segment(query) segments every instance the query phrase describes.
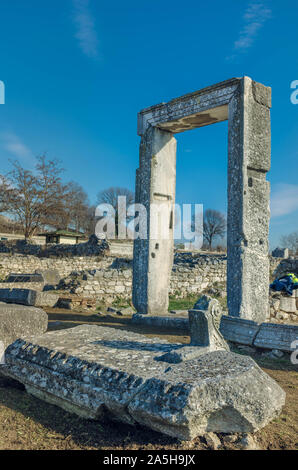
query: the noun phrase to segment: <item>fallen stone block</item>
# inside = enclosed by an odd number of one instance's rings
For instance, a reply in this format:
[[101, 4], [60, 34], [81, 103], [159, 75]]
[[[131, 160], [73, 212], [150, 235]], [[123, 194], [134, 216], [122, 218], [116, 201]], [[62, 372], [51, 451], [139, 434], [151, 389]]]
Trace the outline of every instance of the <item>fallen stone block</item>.
[[224, 338], [229, 341], [234, 342], [245, 345], [252, 346], [256, 335], [259, 330], [260, 326], [259, 324], [253, 321], [235, 317], [229, 316], [222, 316], [220, 326], [220, 330]]
[[37, 292], [37, 291], [30, 289], [21, 289], [15, 288], [11, 289], [7, 289], [3, 288], [5, 289], [0, 289], [0, 301], [2, 301], [8, 303], [18, 304], [30, 306], [34, 306], [36, 302]]
[[84, 417], [98, 419], [105, 417], [131, 424], [139, 423], [155, 430], [180, 439], [188, 440], [208, 432], [235, 433], [254, 432], [267, 424], [280, 413], [285, 401], [285, 394], [276, 382], [263, 372], [251, 358], [224, 351], [215, 351], [192, 360], [187, 360], [178, 364], [169, 364], [157, 359], [168, 352], [182, 348], [181, 344], [172, 344], [159, 338], [148, 338], [135, 333], [92, 325], [84, 325], [70, 329], [50, 332], [41, 336], [23, 340], [19, 339], [7, 348], [4, 373], [24, 384], [28, 392], [37, 397]]
[[279, 306], [280, 310], [281, 310], [288, 313], [295, 313], [296, 311], [296, 300], [294, 296], [289, 297], [283, 296], [281, 296], [280, 300], [280, 304]]
[[187, 331], [189, 328], [189, 322], [187, 317], [175, 316], [173, 314], [169, 315], [162, 315], [156, 316], [145, 314], [146, 315], [138, 314], [134, 314], [131, 320], [132, 324], [148, 326], [159, 327]]
[[45, 292], [37, 292], [35, 303], [35, 306], [38, 307], [55, 307], [59, 299], [59, 295], [51, 293]]
[[20, 304], [20, 305], [42, 307], [54, 307], [57, 303], [59, 297], [58, 295], [46, 292], [42, 292], [31, 289], [22, 289], [14, 288], [12, 289], [0, 289], [0, 299], [7, 303]]
[[117, 315], [124, 316], [133, 315], [134, 313], [134, 309], [131, 307], [125, 307], [127, 308], [123, 308], [116, 311]]
[[48, 316], [44, 311], [38, 308], [18, 305], [0, 303], [0, 341], [4, 344], [5, 348], [19, 338], [23, 338], [27, 336], [38, 335], [45, 333], [48, 325]]
[[288, 352], [292, 352], [296, 347], [292, 347], [292, 343], [298, 340], [298, 325], [288, 325], [269, 323], [262, 323], [254, 341], [254, 346], [262, 348], [271, 349], [276, 349]]
[[217, 435], [213, 433], [206, 433], [204, 436], [206, 443], [211, 450], [216, 450], [220, 448], [221, 446], [221, 442]]

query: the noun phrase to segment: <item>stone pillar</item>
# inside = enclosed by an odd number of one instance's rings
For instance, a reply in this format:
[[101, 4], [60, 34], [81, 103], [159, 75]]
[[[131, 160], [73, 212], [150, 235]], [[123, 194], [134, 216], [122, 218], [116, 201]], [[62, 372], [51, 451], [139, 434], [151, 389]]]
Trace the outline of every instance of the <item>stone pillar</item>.
[[[136, 175], [136, 202], [144, 205], [147, 211], [147, 239], [135, 239], [134, 244], [133, 279], [133, 304], [139, 314], [161, 315], [167, 313], [168, 307], [168, 292], [173, 260], [174, 205], [175, 201], [176, 167], [176, 140], [171, 132], [165, 131], [149, 126], [142, 137], [140, 147], [140, 165]], [[163, 225], [164, 232], [161, 237], [159, 229]], [[152, 202], [158, 211], [153, 213]]]
[[269, 299], [268, 294], [269, 280], [268, 236], [270, 212], [269, 206], [270, 186], [266, 179], [266, 173], [270, 170], [271, 147], [270, 115], [271, 99], [271, 89], [253, 81], [245, 76], [240, 82], [239, 88], [233, 96], [229, 105], [229, 147], [228, 170], [228, 252], [227, 275], [227, 290], [229, 315], [259, 322], [267, 321], [269, 312]]

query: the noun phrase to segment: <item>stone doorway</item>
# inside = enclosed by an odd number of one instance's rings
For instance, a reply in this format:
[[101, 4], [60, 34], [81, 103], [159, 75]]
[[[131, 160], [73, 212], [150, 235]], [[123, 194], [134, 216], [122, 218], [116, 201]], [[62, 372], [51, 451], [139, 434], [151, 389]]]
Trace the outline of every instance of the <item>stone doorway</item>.
[[162, 315], [167, 312], [169, 282], [173, 259], [173, 223], [168, 225], [168, 239], [157, 239], [150, 236], [151, 204], [167, 204], [170, 208], [174, 206], [175, 200], [176, 165], [176, 140], [173, 134], [223, 121], [228, 120], [228, 215], [227, 238], [228, 259], [227, 266], [227, 287], [229, 315], [259, 322], [265, 321], [268, 314], [268, 285], [269, 277], [268, 236], [270, 212], [269, 206], [270, 186], [265, 174], [270, 170], [271, 146], [270, 115], [271, 99], [271, 89], [246, 77], [231, 79], [164, 103], [144, 109], [138, 115], [138, 133], [141, 137], [140, 152], [140, 165], [136, 173], [136, 202], [144, 205], [147, 211], [147, 225], [149, 235], [147, 239], [136, 239], [134, 243], [133, 282], [133, 303], [139, 314]]

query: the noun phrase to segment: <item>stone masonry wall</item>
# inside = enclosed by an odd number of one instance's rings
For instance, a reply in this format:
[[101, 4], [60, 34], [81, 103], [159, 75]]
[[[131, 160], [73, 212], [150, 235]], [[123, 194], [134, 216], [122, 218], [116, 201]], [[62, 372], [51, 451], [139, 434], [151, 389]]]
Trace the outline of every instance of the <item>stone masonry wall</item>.
[[[185, 253], [182, 254], [178, 253], [175, 257], [170, 283], [170, 295], [174, 295], [178, 298], [182, 298], [192, 295], [197, 295], [208, 286], [214, 285], [215, 282], [225, 284], [226, 276], [226, 256], [222, 256], [214, 255], [210, 256], [204, 255], [193, 255]], [[80, 272], [76, 274], [72, 274], [61, 283], [60, 287], [72, 293], [78, 294], [82, 296], [94, 296], [100, 301], [110, 302], [119, 297], [126, 299], [131, 299], [132, 279], [132, 263], [128, 260], [116, 260], [113, 264], [114, 268], [96, 269], [90, 272]]]
[[65, 277], [73, 271], [78, 271], [82, 270], [107, 268], [112, 263], [113, 259], [112, 257], [106, 257], [102, 259], [99, 257], [80, 257], [58, 258], [41, 258], [31, 255], [25, 255], [15, 254], [13, 255], [0, 253], [0, 279], [3, 279], [11, 273], [33, 273], [38, 269], [57, 269], [61, 277]]
[[[64, 280], [64, 286], [66, 291], [86, 297], [95, 297], [98, 301], [111, 302], [118, 297], [130, 299], [132, 286], [132, 260], [123, 258], [116, 258], [109, 256], [103, 258], [95, 257], [41, 258], [30, 255], [18, 255], [0, 254], [0, 279], [3, 279], [11, 273], [33, 273], [37, 269], [57, 269], [60, 275]], [[198, 295], [205, 289], [218, 282], [225, 291], [226, 277], [226, 255], [214, 255], [187, 253], [176, 253], [170, 283], [170, 294], [178, 298], [182, 298], [192, 295]], [[298, 265], [298, 260], [270, 258], [271, 272], [273, 276], [286, 271], [292, 271], [297, 273]], [[36, 288], [30, 283], [22, 284], [18, 283], [18, 287], [14, 284], [10, 286], [2, 284], [0, 287], [15, 287]]]

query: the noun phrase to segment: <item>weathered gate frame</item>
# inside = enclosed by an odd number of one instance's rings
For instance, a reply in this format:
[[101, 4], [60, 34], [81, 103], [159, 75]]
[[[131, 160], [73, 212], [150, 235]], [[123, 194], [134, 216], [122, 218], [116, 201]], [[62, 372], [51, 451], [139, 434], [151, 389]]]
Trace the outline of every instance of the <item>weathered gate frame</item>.
[[[138, 133], [141, 137], [140, 152], [140, 166], [136, 173], [136, 202], [144, 205], [147, 210], [147, 227], [150, 234], [150, 203], [175, 205], [176, 160], [176, 140], [173, 135], [190, 129], [228, 120], [228, 167], [227, 290], [229, 315], [261, 322], [266, 320], [269, 311], [268, 298], [269, 265], [268, 252], [268, 238], [270, 211], [269, 207], [270, 185], [265, 176], [270, 169], [271, 151], [270, 111], [271, 103], [271, 89], [246, 77], [231, 79], [170, 101], [142, 110], [138, 115]], [[133, 285], [133, 303], [139, 314], [163, 315], [167, 312], [169, 283], [173, 259], [173, 223], [169, 228], [169, 239], [135, 239], [134, 244]]]

